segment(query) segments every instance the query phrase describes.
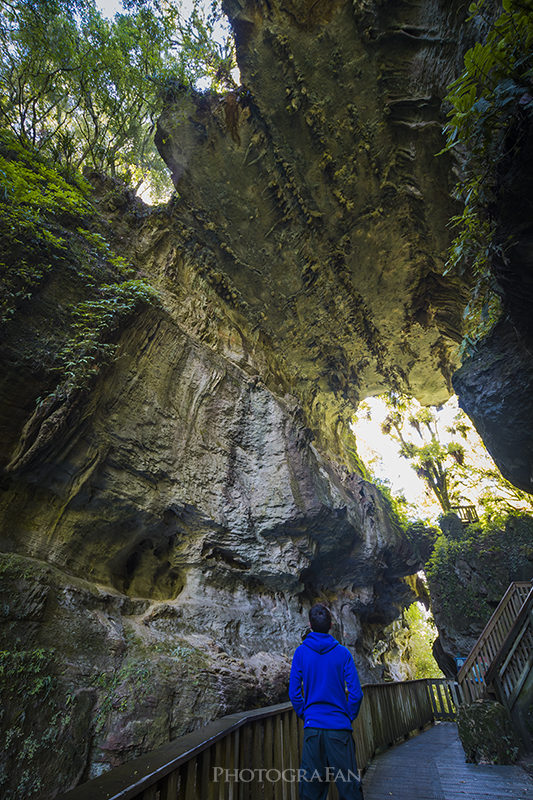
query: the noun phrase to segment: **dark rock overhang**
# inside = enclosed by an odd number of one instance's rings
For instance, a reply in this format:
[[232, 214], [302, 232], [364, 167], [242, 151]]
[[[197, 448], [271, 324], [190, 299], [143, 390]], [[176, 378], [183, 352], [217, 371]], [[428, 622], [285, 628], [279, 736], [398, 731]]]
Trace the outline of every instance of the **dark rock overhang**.
[[215, 288], [283, 358], [283, 377], [306, 406], [310, 420], [317, 409], [355, 407], [359, 398], [395, 386], [427, 403], [439, 403], [449, 397], [460, 337], [464, 287], [441, 273], [450, 237], [447, 222], [453, 213], [451, 161], [434, 155], [442, 148], [442, 98], [459, 65], [465, 45], [462, 4], [386, 3], [239, 2], [228, 0], [224, 6], [234, 30], [243, 87], [224, 96], [184, 92], [168, 103], [158, 125], [156, 142], [173, 175], [179, 196], [173, 212], [200, 243], [203, 273]]

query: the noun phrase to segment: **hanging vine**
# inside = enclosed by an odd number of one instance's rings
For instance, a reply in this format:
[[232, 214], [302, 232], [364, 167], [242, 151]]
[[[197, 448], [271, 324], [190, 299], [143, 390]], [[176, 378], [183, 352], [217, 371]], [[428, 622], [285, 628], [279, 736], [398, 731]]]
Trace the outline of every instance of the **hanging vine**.
[[[501, 314], [501, 291], [492, 268], [495, 256], [504, 261], [511, 241], [501, 241], [497, 235], [495, 202], [498, 185], [498, 169], [503, 160], [513, 156], [513, 151], [518, 151], [523, 136], [533, 116], [533, 0], [503, 0], [503, 11], [489, 27], [489, 32], [484, 43], [477, 42], [465, 55], [463, 73], [450, 86], [446, 101], [451, 105], [445, 130], [447, 142], [443, 152], [455, 151], [462, 165], [462, 175], [455, 189], [456, 198], [462, 202], [462, 212], [450, 220], [456, 230], [445, 272], [452, 271], [465, 277], [471, 284], [471, 297], [465, 311], [466, 333], [464, 344], [467, 350], [489, 331]], [[486, 0], [478, 0], [469, 7], [471, 18], [488, 14]]]

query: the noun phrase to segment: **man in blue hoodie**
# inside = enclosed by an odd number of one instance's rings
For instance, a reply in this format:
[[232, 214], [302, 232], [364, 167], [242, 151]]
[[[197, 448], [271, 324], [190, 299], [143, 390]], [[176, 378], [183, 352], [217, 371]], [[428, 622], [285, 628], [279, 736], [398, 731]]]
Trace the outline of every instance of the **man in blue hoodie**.
[[355, 747], [352, 734], [352, 723], [358, 713], [363, 695], [353, 658], [348, 650], [337, 642], [329, 633], [331, 626], [331, 614], [325, 606], [318, 604], [312, 607], [309, 613], [311, 631], [294, 653], [289, 682], [289, 697], [298, 716], [304, 720], [304, 735], [299, 784], [300, 800], [326, 800], [330, 780], [335, 780], [340, 800], [363, 800], [355, 756]]

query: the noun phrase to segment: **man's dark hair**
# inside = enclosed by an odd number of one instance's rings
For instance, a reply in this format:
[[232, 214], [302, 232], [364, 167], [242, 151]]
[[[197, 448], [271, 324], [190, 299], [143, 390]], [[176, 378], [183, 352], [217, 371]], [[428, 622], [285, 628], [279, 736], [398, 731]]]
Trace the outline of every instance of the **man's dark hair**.
[[316, 604], [309, 610], [309, 620], [311, 628], [314, 632], [324, 633], [328, 633], [331, 627], [331, 615], [328, 609], [323, 604]]

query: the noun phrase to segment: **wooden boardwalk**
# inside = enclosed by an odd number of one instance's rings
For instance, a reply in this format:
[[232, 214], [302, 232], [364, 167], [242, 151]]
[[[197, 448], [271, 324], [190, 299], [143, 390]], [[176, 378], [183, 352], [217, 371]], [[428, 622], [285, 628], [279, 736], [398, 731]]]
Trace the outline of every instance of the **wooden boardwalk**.
[[363, 779], [364, 800], [525, 800], [533, 800], [533, 779], [518, 766], [497, 766], [466, 764], [455, 723], [444, 723], [436, 725], [424, 732], [376, 757], [370, 765]]

